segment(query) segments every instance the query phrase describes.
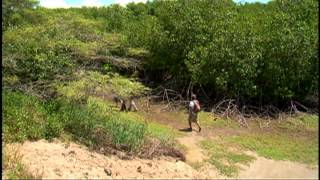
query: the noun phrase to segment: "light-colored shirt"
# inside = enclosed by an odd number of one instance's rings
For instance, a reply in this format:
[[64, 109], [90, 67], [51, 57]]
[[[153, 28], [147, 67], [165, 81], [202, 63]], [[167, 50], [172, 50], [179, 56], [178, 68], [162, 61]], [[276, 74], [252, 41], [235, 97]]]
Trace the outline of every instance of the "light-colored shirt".
[[189, 112], [193, 112], [194, 107], [195, 105], [194, 101], [190, 101], [189, 106]]
[[189, 106], [189, 108], [193, 109], [195, 105], [194, 101], [190, 101]]

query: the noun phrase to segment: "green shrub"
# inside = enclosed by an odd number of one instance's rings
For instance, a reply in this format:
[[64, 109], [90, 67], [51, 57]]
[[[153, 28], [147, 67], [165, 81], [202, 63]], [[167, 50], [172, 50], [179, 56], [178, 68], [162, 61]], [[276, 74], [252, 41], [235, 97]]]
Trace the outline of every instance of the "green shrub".
[[28, 139], [32, 139], [36, 140], [44, 137], [44, 132], [46, 121], [46, 116], [41, 111], [41, 104], [36, 98], [28, 96], [18, 92], [2, 91], [3, 103], [3, 116], [4, 142], [13, 142], [17, 141], [22, 142]]
[[70, 49], [61, 45], [59, 41], [51, 37], [46, 26], [37, 26], [31, 27], [27, 26], [22, 28], [18, 29], [11, 30], [4, 33], [3, 39], [4, 46], [3, 50], [4, 54], [3, 59], [3, 63], [5, 75], [10, 74], [18, 76], [20, 79], [24, 80], [28, 79], [30, 81], [40, 80], [53, 79], [55, 75], [60, 74], [67, 74], [74, 64], [71, 60]]
[[108, 122], [106, 122], [106, 129], [110, 135], [111, 135], [113, 144], [118, 145], [126, 145], [130, 148], [128, 149], [136, 150], [144, 143], [145, 137], [147, 131], [147, 127], [144, 123], [138, 122], [128, 119], [123, 119], [119, 116], [114, 116], [110, 118]]
[[61, 136], [60, 135], [63, 131], [63, 125], [58, 118], [59, 117], [53, 116], [49, 116], [47, 119], [47, 121], [45, 125], [44, 133], [45, 133], [44, 135], [46, 139], [51, 139], [57, 137]]
[[89, 95], [102, 94], [108, 95], [114, 93], [114, 92], [120, 96], [124, 97], [137, 96], [141, 95], [149, 91], [149, 89], [141, 83], [133, 80], [135, 79], [129, 79], [122, 76], [116, 73], [111, 73], [104, 75], [98, 72], [92, 71], [87, 72], [85, 71], [80, 71], [75, 74], [78, 80], [67, 83], [67, 85], [60, 83], [56, 84], [57, 89], [58, 93], [68, 98], [78, 100], [85, 100]]

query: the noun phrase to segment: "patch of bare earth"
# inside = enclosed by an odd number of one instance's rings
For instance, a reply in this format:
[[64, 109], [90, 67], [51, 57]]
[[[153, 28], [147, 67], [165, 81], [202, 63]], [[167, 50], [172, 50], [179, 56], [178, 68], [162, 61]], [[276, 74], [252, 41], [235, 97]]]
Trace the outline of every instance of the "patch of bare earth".
[[192, 132], [188, 135], [180, 138], [177, 138], [177, 141], [181, 144], [185, 146], [187, 148], [186, 153], [186, 161], [192, 163], [201, 162], [205, 160], [206, 158], [203, 151], [198, 145], [198, 143], [204, 139], [203, 137], [196, 134], [198, 132]]
[[57, 140], [53, 142], [48, 142], [44, 140], [33, 142], [28, 141], [19, 145], [19, 152], [22, 156], [22, 161], [31, 173], [41, 173], [43, 178], [57, 179], [58, 178], [98, 178], [100, 179], [123, 178], [190, 178], [195, 179], [202, 178], [215, 178], [212, 174], [204, 173], [197, 171], [187, 164], [169, 157], [164, 157], [156, 158], [152, 160], [135, 158], [128, 160], [124, 160], [120, 159], [116, 156], [107, 156], [94, 152], [89, 151], [86, 147], [73, 143], [67, 145]]

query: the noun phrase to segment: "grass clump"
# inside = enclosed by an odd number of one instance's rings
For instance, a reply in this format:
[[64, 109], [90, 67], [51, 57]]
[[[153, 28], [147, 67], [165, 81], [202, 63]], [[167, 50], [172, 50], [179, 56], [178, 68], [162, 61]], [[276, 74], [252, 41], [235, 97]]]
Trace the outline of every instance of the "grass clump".
[[295, 117], [289, 117], [285, 120], [281, 122], [281, 123], [277, 125], [278, 128], [290, 130], [295, 132], [301, 130], [312, 132], [318, 131], [319, 119], [319, 117], [315, 115], [303, 113], [299, 115], [298, 115]]
[[169, 126], [161, 124], [157, 122], [153, 121], [149, 121], [140, 113], [128, 112], [126, 113], [120, 113], [120, 115], [124, 118], [129, 118], [134, 120], [138, 122], [142, 122], [146, 124], [147, 126], [147, 136], [149, 137], [158, 139], [163, 144], [169, 145], [173, 145], [176, 137], [178, 137], [182, 135], [182, 133], [175, 129]]
[[122, 120], [120, 116], [113, 116], [106, 125], [106, 128], [109, 129], [109, 134], [111, 135], [113, 144], [118, 145], [128, 145], [130, 149], [137, 150], [144, 142], [147, 129], [146, 125], [144, 123], [140, 123], [129, 119], [123, 119]]
[[319, 126], [319, 117], [316, 115], [302, 114], [304, 115], [299, 116], [298, 119], [303, 122], [304, 126], [305, 129], [318, 130]]
[[155, 122], [152, 122], [148, 123], [148, 134], [151, 134], [149, 135], [158, 139], [164, 144], [173, 144], [175, 138], [181, 136], [182, 133], [168, 126], [164, 125]]
[[248, 165], [254, 158], [254, 157], [238, 152], [233, 151], [229, 150], [227, 146], [223, 143], [218, 141], [209, 140], [205, 140], [200, 143], [201, 147], [208, 151], [207, 152], [209, 157], [207, 161], [211, 164], [215, 166], [219, 171], [221, 173], [229, 177], [235, 176], [237, 175], [239, 171], [239, 166], [238, 168], [237, 163]]
[[226, 137], [225, 140], [241, 147], [252, 151], [256, 151], [258, 155], [268, 158], [279, 160], [287, 160], [299, 162], [314, 165], [318, 163], [319, 142], [318, 135], [318, 116], [307, 114], [301, 114], [294, 117], [289, 117], [279, 123], [274, 122], [272, 125], [272, 129], [268, 131], [262, 131], [260, 130], [249, 133], [238, 135], [239, 136]]
[[20, 155], [16, 146], [9, 148], [6, 146], [5, 145], [4, 150], [2, 162], [2, 167], [4, 171], [4, 179], [39, 179], [42, 177], [39, 175], [34, 175], [27, 170], [25, 166], [22, 162], [21, 160], [22, 158], [21, 153]]
[[198, 170], [199, 170], [206, 164], [203, 162], [190, 162], [189, 165], [195, 169]]
[[127, 56], [137, 58], [143, 58], [147, 56], [148, 55], [148, 51], [144, 50], [146, 49], [136, 48], [128, 48], [128, 51]]

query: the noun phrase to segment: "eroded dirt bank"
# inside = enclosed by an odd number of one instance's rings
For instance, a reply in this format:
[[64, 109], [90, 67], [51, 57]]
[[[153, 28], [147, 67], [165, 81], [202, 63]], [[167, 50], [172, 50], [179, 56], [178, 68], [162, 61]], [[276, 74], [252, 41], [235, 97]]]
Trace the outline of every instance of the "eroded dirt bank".
[[56, 140], [56, 141], [50, 143], [44, 140], [42, 140], [35, 142], [26, 142], [21, 145], [17, 144], [7, 145], [10, 147], [18, 147], [20, 154], [23, 156], [22, 161], [31, 173], [35, 174], [39, 174], [44, 178], [48, 178], [52, 179], [59, 178], [97, 178], [101, 179], [124, 178], [194, 178], [212, 178], [216, 177], [216, 174], [210, 173], [211, 174], [197, 171], [187, 164], [181, 161], [166, 157], [156, 158], [151, 160], [135, 158], [131, 160], [122, 160], [115, 156], [107, 156], [94, 152], [89, 151], [86, 147], [73, 143], [68, 145]]
[[[22, 144], [9, 144], [7, 151], [10, 151], [10, 148], [18, 149], [20, 154], [23, 156], [22, 161], [31, 173], [39, 175], [43, 178], [48, 178], [52, 179], [61, 178], [88, 178], [92, 179], [97, 178], [101, 179], [136, 178], [190, 178], [194, 179], [217, 178], [227, 178], [218, 174], [218, 171], [212, 166], [208, 164], [197, 170], [196, 170], [186, 163], [169, 157], [162, 157], [151, 160], [135, 158], [131, 160], [123, 160], [114, 155], [108, 156], [90, 151], [84, 146], [74, 143], [66, 144], [60, 141], [48, 142], [44, 140], [34, 142], [26, 142]], [[238, 178], [289, 178], [318, 179], [318, 168], [310, 168], [302, 164], [286, 161], [276, 161], [257, 156], [255, 153], [249, 152], [252, 155], [256, 156], [256, 160], [248, 166], [243, 166]], [[180, 142], [190, 142], [184, 139]], [[192, 160], [191, 156], [187, 159]]]

